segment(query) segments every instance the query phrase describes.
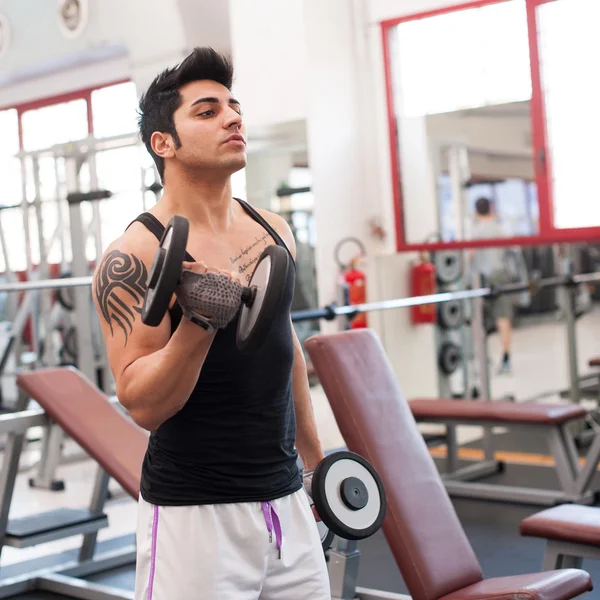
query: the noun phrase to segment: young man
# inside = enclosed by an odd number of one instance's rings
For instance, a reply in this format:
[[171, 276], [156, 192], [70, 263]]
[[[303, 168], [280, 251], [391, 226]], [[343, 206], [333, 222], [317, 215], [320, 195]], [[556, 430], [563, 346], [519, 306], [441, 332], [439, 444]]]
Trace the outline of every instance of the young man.
[[[482, 285], [502, 285], [510, 282], [505, 261], [506, 252], [504, 248], [489, 247], [473, 251], [474, 267], [482, 277]], [[507, 374], [511, 372], [511, 363], [510, 358], [512, 323], [512, 299], [510, 295], [502, 294], [491, 300], [491, 309], [500, 337], [503, 354], [498, 374]], [[505, 233], [493, 214], [490, 200], [484, 197], [476, 199], [475, 206], [476, 217], [473, 227], [472, 239], [495, 239], [506, 237]]]
[[190, 227], [185, 267], [198, 272], [219, 272], [246, 284], [263, 249], [270, 244], [280, 244], [295, 258], [294, 238], [284, 219], [232, 198], [230, 175], [246, 166], [246, 138], [240, 105], [231, 94], [233, 70], [227, 59], [208, 48], [196, 48], [181, 64], [158, 75], [140, 100], [140, 137], [154, 159], [164, 185], [163, 196], [149, 213], [143, 213], [106, 251], [96, 271], [93, 291], [119, 399], [136, 423], [151, 432], [142, 470], [137, 533], [136, 600], [261, 600], [330, 599], [329, 580], [317, 526], [297, 464], [298, 451], [307, 474], [324, 457], [313, 416], [305, 361], [289, 315], [294, 285], [294, 267], [285, 283], [285, 301], [264, 344], [255, 354], [241, 354], [236, 347], [237, 317], [214, 332], [206, 331], [176, 299], [158, 328], [143, 325], [140, 315], [147, 278], [163, 229], [174, 214], [188, 218]]

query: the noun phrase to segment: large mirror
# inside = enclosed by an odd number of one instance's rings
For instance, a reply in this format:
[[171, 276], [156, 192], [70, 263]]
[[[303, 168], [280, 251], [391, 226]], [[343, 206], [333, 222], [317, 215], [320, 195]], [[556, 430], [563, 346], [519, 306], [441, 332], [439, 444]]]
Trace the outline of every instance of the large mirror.
[[461, 241], [478, 237], [473, 229], [476, 199], [485, 195], [490, 201], [504, 237], [518, 237], [537, 235], [539, 214], [535, 178], [531, 112], [532, 91], [526, 7], [524, 0], [508, 1], [401, 22], [388, 30], [396, 128], [398, 133], [397, 161], [403, 220], [403, 237], [406, 244]]

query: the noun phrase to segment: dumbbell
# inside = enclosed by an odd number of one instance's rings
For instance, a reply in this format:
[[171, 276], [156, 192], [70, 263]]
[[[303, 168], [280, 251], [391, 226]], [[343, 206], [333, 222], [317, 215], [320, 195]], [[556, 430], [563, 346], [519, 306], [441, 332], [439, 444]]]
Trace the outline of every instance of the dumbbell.
[[[268, 245], [260, 256], [247, 287], [232, 281], [225, 275], [204, 274], [185, 272], [186, 278], [202, 278], [211, 277], [218, 285], [220, 280], [214, 277], [223, 277], [222, 285], [232, 286], [240, 300], [236, 344], [239, 349], [246, 352], [256, 351], [261, 346], [269, 331], [282, 300], [290, 266], [290, 256], [285, 248], [275, 245]], [[183, 269], [182, 264], [185, 259], [187, 242], [189, 233], [189, 222], [185, 217], [175, 215], [171, 218], [162, 236], [149, 273], [142, 311], [142, 321], [147, 325], [155, 327], [161, 323], [169, 307], [172, 298], [182, 281]], [[219, 307], [213, 303], [207, 310], [208, 314]]]
[[318, 463], [312, 476], [310, 495], [321, 521], [320, 530], [322, 543], [325, 549], [331, 544], [333, 535], [349, 540], [359, 540], [371, 536], [379, 530], [385, 518], [386, 510], [386, 496], [382, 480], [372, 465], [362, 456], [350, 451], [339, 451], [328, 455]]

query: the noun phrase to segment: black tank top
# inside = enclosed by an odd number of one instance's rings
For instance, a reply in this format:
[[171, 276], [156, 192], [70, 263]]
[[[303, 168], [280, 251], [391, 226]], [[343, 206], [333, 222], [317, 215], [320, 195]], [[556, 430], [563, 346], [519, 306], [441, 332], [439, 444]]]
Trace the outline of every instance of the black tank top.
[[[216, 334], [195, 387], [184, 408], [151, 433], [143, 464], [140, 490], [144, 500], [156, 505], [188, 505], [268, 501], [296, 492], [302, 486], [295, 445], [296, 424], [292, 388], [292, 371], [294, 352], [290, 315], [295, 283], [295, 265], [292, 258], [280, 312], [275, 316], [272, 328], [263, 346], [255, 354], [242, 354], [236, 347], [237, 318]], [[264, 227], [277, 244], [287, 248], [280, 236], [253, 208], [243, 201], [236, 199], [250, 216]], [[143, 213], [135, 220], [143, 223], [159, 240], [165, 228], [151, 213]], [[182, 317], [181, 307], [176, 302], [170, 310], [173, 334]], [[195, 260], [188, 254], [186, 260]]]

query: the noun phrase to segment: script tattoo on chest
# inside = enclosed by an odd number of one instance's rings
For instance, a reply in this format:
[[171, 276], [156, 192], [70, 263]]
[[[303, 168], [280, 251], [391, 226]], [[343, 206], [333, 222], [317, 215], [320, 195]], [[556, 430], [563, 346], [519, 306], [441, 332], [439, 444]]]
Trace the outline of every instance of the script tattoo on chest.
[[[132, 332], [136, 315], [141, 314], [147, 281], [147, 271], [144, 263], [134, 255], [129, 255], [115, 250], [106, 255], [96, 274], [96, 298], [103, 316], [110, 327], [111, 335], [115, 335], [115, 326], [121, 330], [125, 338], [125, 347]], [[131, 301], [126, 304], [116, 293], [120, 290], [131, 296]]]
[[230, 258], [231, 264], [236, 266], [238, 272], [243, 280], [248, 284], [250, 280], [256, 263], [257, 263], [264, 248], [267, 244], [267, 239], [271, 236], [267, 231], [260, 238], [256, 236], [254, 242], [243, 249], [241, 251], [237, 256]]

